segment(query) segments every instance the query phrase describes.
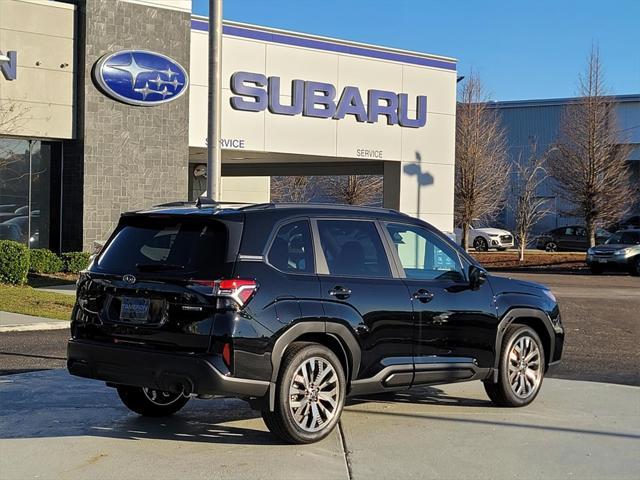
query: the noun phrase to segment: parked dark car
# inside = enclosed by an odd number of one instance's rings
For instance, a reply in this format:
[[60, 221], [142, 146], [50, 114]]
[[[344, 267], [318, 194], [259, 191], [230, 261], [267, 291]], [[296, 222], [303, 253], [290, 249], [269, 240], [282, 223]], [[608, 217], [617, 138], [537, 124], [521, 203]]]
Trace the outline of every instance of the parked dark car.
[[[582, 226], [573, 225], [571, 226], [560, 227], [541, 235], [536, 238], [536, 248], [550, 252], [563, 251], [585, 251], [590, 247], [586, 228]], [[596, 244], [604, 243], [611, 234], [604, 229], [598, 228], [596, 231]]]
[[268, 204], [233, 207], [213, 204], [165, 207], [125, 214], [100, 253], [80, 276], [68, 347], [68, 370], [75, 375], [101, 380], [115, 388], [127, 408], [146, 416], [164, 416], [180, 410], [191, 397], [206, 398], [219, 394], [241, 397], [261, 412], [268, 429], [287, 442], [310, 443], [327, 436], [338, 422], [346, 397], [405, 389], [415, 386], [473, 380], [482, 380], [487, 394], [498, 406], [527, 406], [537, 395], [547, 368], [561, 358], [565, 338], [558, 305], [552, 293], [542, 285], [490, 275], [472, 258], [431, 225], [395, 211], [379, 208]]
[[631, 229], [616, 232], [603, 244], [589, 249], [587, 253], [587, 262], [592, 273], [599, 274], [605, 271], [628, 271], [631, 275], [640, 276], [640, 229]]
[[607, 228], [611, 232], [616, 232], [620, 230], [635, 229], [640, 228], [640, 215], [633, 215], [615, 224], [614, 224]]

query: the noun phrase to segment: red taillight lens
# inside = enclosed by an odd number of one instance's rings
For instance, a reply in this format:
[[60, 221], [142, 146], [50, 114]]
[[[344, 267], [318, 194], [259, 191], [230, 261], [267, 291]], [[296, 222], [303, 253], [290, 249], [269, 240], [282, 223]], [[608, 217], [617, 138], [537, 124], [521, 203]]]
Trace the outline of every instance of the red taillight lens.
[[216, 281], [204, 280], [194, 280], [193, 282], [195, 285], [207, 288], [211, 288], [211, 290], [206, 292], [206, 294], [229, 298], [233, 300], [241, 307], [245, 306], [251, 298], [257, 289], [257, 284], [254, 280], [240, 279], [225, 279]]
[[225, 343], [223, 347], [222, 354], [223, 360], [226, 366], [230, 369], [231, 369], [231, 364], [232, 348], [230, 343]]

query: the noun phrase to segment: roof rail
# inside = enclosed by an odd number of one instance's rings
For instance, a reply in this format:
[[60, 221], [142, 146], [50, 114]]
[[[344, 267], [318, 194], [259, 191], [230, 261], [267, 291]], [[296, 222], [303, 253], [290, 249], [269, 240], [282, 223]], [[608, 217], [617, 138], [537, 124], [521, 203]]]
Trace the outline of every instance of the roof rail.
[[189, 205], [193, 205], [193, 202], [181, 201], [173, 201], [175, 202], [171, 202], [155, 205], [151, 208], [173, 207], [177, 207]]

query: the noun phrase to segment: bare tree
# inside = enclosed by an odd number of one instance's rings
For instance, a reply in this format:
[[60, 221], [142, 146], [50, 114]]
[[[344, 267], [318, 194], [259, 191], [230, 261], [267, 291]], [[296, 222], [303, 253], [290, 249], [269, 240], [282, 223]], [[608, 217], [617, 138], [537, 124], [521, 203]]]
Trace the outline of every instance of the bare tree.
[[301, 203], [308, 202], [311, 198], [310, 177], [306, 176], [275, 176], [271, 178], [271, 199], [276, 202], [284, 202]]
[[354, 205], [372, 205], [378, 203], [382, 200], [383, 192], [383, 178], [378, 175], [348, 175], [346, 176], [339, 176], [327, 177], [324, 181], [324, 189], [326, 194], [334, 199], [339, 203]]
[[14, 133], [27, 122], [26, 115], [30, 109], [23, 104], [11, 101], [2, 100], [0, 103], [0, 134], [8, 135]]
[[520, 157], [516, 165], [516, 179], [514, 187], [516, 200], [513, 207], [516, 227], [514, 233], [519, 249], [519, 261], [524, 261], [524, 253], [531, 231], [536, 224], [550, 212], [548, 198], [539, 196], [537, 190], [547, 177], [545, 165], [547, 156], [538, 154], [536, 142], [531, 144], [531, 153], [528, 159], [524, 160]]
[[461, 245], [467, 250], [470, 222], [475, 219], [492, 218], [502, 209], [510, 169], [507, 158], [505, 134], [495, 110], [487, 104], [487, 97], [482, 83], [478, 75], [472, 72], [461, 88], [459, 101], [457, 107], [455, 171], [455, 215], [456, 225], [460, 225], [462, 229]]
[[615, 110], [615, 99], [607, 96], [603, 71], [598, 49], [594, 47], [591, 51], [585, 73], [579, 77], [579, 89], [580, 99], [566, 107], [562, 119], [560, 137], [553, 155], [549, 159], [549, 172], [559, 183], [559, 196], [565, 199], [572, 207], [569, 213], [583, 217], [591, 246], [595, 246], [595, 232], [597, 227], [618, 221], [626, 214], [633, 203], [635, 194], [630, 184], [630, 174], [627, 160], [630, 150], [629, 145], [623, 143], [618, 131]]

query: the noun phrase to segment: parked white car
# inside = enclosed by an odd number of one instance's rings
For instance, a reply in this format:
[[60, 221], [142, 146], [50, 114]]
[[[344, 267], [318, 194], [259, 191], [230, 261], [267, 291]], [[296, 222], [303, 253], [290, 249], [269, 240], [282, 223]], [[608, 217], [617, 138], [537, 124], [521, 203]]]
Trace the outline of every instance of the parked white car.
[[[502, 251], [514, 247], [514, 238], [510, 231], [489, 227], [477, 227], [477, 225], [471, 225], [469, 229], [468, 247], [472, 247], [477, 251], [487, 251], [490, 249], [495, 249]], [[456, 243], [461, 244], [462, 240], [462, 228], [455, 228]]]

